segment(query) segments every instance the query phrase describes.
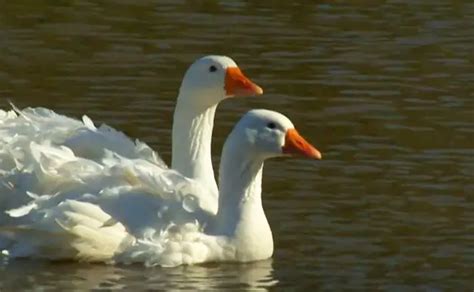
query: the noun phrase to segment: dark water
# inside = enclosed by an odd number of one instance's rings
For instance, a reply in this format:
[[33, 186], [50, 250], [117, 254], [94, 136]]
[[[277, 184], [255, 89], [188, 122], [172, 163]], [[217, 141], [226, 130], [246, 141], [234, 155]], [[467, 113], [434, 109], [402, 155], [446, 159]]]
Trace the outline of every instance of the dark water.
[[264, 204], [274, 235], [276, 251], [272, 260], [250, 264], [217, 264], [169, 269], [134, 266], [113, 266], [22, 261], [0, 263], [0, 290], [83, 289], [232, 289], [315, 288], [322, 290], [357, 289], [361, 290], [472, 291], [474, 287], [474, 1], [355, 1], [351, 5], [340, 1], [102, 1], [34, 1], [2, 2], [0, 12], [0, 105], [6, 109], [8, 98], [19, 106], [44, 106], [75, 117], [86, 113], [96, 121], [107, 123], [147, 142], [169, 162], [172, 111], [179, 84], [185, 69], [196, 58], [209, 53], [231, 55], [251, 78], [264, 88], [266, 94], [262, 97], [226, 101], [220, 106], [216, 122], [214, 151], [217, 162], [223, 140], [236, 120], [248, 109], [261, 107], [279, 111], [289, 116], [300, 131], [323, 152], [324, 161], [280, 160], [267, 162], [264, 177]]

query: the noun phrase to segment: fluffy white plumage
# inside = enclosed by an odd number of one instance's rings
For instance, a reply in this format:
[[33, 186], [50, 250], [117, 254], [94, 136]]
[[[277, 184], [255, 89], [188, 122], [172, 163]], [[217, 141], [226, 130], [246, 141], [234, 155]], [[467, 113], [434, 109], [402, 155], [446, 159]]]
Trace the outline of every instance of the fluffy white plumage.
[[33, 109], [29, 108], [22, 111], [18, 110], [5, 112], [0, 110], [0, 174], [2, 178], [0, 186], [0, 206], [5, 209], [14, 208], [31, 200], [26, 191], [41, 194], [46, 193], [50, 194], [67, 189], [79, 182], [87, 179], [91, 180], [97, 173], [106, 171], [104, 163], [109, 163], [109, 167], [114, 163], [113, 156], [123, 155], [159, 169], [168, 169], [156, 153], [144, 143], [139, 141], [133, 142], [129, 138], [105, 125], [95, 128], [90, 120], [86, 123], [57, 114], [52, 111], [42, 108]]
[[[36, 257], [52, 259], [76, 259], [90, 261], [113, 261], [118, 254], [121, 261], [136, 261], [135, 256], [141, 254], [141, 260], [149, 259], [149, 264], [173, 265], [181, 263], [160, 257], [160, 261], [152, 260], [151, 254], [164, 254], [173, 246], [149, 245], [153, 237], [157, 243], [166, 235], [170, 244], [177, 235], [169, 236], [171, 227], [180, 224], [184, 230], [200, 230], [196, 220], [207, 216], [200, 208], [196, 194], [207, 191], [198, 181], [186, 178], [177, 172], [166, 167], [157, 154], [142, 142], [133, 142], [124, 135], [105, 126], [95, 128], [89, 119], [83, 122], [65, 117], [45, 109], [28, 109], [21, 111], [0, 111], [0, 205], [2, 213], [0, 217], [1, 232], [0, 249], [7, 249], [10, 257]], [[92, 137], [96, 149], [103, 149], [102, 153], [92, 151], [87, 140]], [[145, 247], [148, 247], [148, 256], [144, 258]], [[123, 224], [118, 222], [126, 222], [126, 229]]]

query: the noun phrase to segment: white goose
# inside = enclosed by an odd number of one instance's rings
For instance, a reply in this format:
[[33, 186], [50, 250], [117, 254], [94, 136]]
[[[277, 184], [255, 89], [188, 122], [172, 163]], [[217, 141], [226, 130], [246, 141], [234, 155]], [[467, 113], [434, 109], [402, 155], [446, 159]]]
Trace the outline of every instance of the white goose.
[[[92, 160], [101, 165], [106, 158], [113, 154], [132, 159], [139, 165], [153, 164], [163, 168], [167, 168], [156, 152], [140, 141], [134, 142], [123, 134], [105, 125], [96, 128], [90, 119], [84, 115], [83, 122], [63, 116], [42, 108], [29, 108], [22, 111], [18, 110], [6, 112], [0, 110], [0, 210], [17, 207], [31, 200], [25, 193], [50, 193], [58, 190], [41, 183], [30, 171], [36, 154], [42, 153], [39, 149], [50, 148], [47, 153], [54, 156], [54, 151], [49, 146], [66, 147], [76, 156]], [[182, 81], [175, 110], [172, 134], [172, 159], [171, 168], [187, 177], [200, 183], [203, 189], [210, 190], [198, 193], [199, 207], [212, 214], [217, 214], [218, 192], [211, 160], [211, 142], [215, 111], [219, 102], [228, 97], [262, 95], [262, 89], [245, 77], [232, 59], [224, 56], [206, 56], [195, 61], [188, 69]], [[21, 184], [20, 189], [12, 187]], [[112, 163], [120, 163], [119, 159]]]
[[[189, 220], [177, 223], [167, 222], [168, 226], [164, 229], [161, 221], [166, 221], [166, 211], [161, 206], [173, 205], [175, 201], [183, 198], [175, 185], [170, 192], [150, 191], [154, 183], [136, 168], [131, 179], [134, 185], [113, 187], [98, 194], [84, 194], [85, 201], [67, 199], [67, 193], [47, 198], [43, 197], [36, 200], [34, 208], [29, 208], [28, 212], [19, 217], [16, 225], [0, 228], [1, 233], [10, 237], [9, 245], [4, 247], [3, 253], [12, 257], [31, 257], [51, 259], [73, 259], [87, 261], [126, 262], [143, 262], [148, 265], [172, 266], [217, 261], [229, 261], [246, 262], [270, 258], [273, 252], [273, 242], [272, 233], [262, 206], [261, 183], [264, 159], [299, 154], [310, 158], [321, 159], [321, 153], [300, 136], [289, 119], [276, 112], [265, 110], [251, 110], [236, 125], [226, 141], [221, 155], [219, 210], [216, 216], [205, 218], [200, 217], [189, 208], [182, 211], [189, 214]], [[62, 202], [55, 201], [62, 196]], [[155, 187], [162, 188], [160, 182]], [[99, 176], [104, 172], [99, 170]]]

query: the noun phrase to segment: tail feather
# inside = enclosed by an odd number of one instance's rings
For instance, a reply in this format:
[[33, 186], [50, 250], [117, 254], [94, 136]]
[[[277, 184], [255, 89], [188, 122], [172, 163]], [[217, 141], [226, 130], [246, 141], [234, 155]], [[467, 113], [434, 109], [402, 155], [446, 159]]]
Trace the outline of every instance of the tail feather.
[[124, 246], [133, 243], [134, 238], [128, 234], [123, 226], [118, 223], [114, 225], [104, 227], [104, 223], [111, 218], [99, 208], [93, 204], [71, 200], [67, 200], [48, 212], [48, 216], [39, 222], [34, 223], [27, 226], [10, 226], [0, 227], [0, 249], [6, 250], [10, 257], [30, 257], [54, 260], [71, 259], [92, 262], [105, 262], [113, 260], [114, 256], [122, 250]]

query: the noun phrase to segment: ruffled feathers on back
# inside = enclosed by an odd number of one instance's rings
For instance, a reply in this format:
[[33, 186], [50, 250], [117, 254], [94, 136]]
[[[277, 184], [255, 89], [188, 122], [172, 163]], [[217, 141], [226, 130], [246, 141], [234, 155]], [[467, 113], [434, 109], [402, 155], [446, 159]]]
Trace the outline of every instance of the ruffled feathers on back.
[[144, 143], [131, 140], [122, 133], [104, 125], [97, 128], [85, 115], [82, 122], [57, 114], [50, 110], [42, 108], [29, 108], [24, 110], [0, 111], [0, 250], [12, 257], [35, 257], [53, 259], [75, 259], [87, 261], [118, 262], [144, 262], [148, 265], [172, 266], [216, 260], [232, 260], [235, 256], [235, 251], [225, 238], [204, 235], [203, 231], [209, 215], [200, 208], [199, 193], [208, 191], [200, 183], [184, 177], [164, 164], [159, 155]]

